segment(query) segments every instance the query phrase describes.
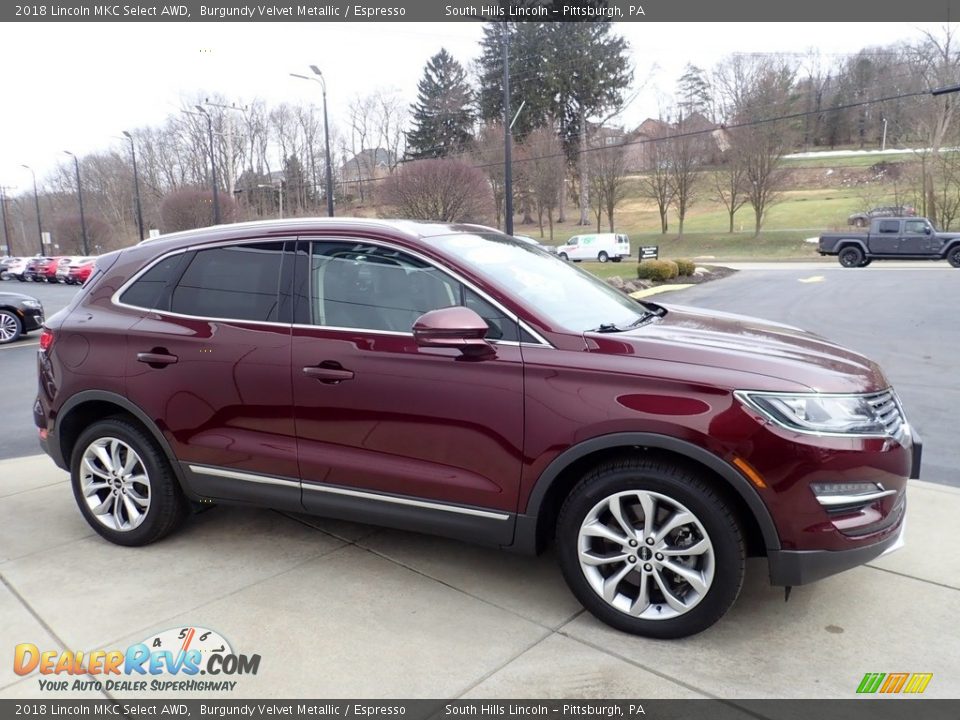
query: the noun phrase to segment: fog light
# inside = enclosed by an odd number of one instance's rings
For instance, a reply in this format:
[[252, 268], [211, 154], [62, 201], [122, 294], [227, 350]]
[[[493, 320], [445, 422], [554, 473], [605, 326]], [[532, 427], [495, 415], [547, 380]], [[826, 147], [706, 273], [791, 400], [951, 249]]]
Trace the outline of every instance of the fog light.
[[829, 509], [863, 507], [886, 497], [896, 494], [897, 490], [886, 490], [879, 483], [861, 482], [849, 482], [845, 483], [812, 483], [810, 486], [820, 504]]

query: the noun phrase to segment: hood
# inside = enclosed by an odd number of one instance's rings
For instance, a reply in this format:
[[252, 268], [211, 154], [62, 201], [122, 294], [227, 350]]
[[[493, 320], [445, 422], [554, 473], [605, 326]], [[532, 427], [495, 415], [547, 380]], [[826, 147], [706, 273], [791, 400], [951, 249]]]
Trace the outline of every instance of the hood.
[[19, 293], [4, 292], [0, 292], [0, 302], [16, 303], [24, 300], [28, 300], [36, 302], [40, 302], [37, 298], [27, 295]]
[[[666, 306], [666, 314], [630, 331], [613, 334], [587, 333], [585, 337], [591, 350], [615, 354], [621, 354], [736, 371], [741, 384], [742, 372], [785, 381], [783, 389], [796, 391], [798, 385], [817, 391], [837, 393], [869, 392], [884, 389], [890, 385], [877, 364], [862, 355], [799, 328], [746, 316], [679, 306]], [[762, 384], [769, 387], [769, 380]]]

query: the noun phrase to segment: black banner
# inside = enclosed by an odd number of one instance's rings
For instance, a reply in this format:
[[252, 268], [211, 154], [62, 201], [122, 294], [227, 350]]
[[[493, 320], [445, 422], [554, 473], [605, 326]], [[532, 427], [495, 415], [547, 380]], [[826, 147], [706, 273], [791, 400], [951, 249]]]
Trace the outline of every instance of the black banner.
[[263, 719], [287, 718], [291, 720], [326, 718], [430, 720], [437, 719], [487, 720], [494, 718], [608, 719], [613, 718], [655, 720], [954, 720], [960, 716], [960, 700], [886, 699], [818, 700], [756, 700], [734, 701], [708, 700], [465, 700], [273, 700], [214, 701], [180, 700], [174, 698], [162, 700], [91, 701], [87, 700], [0, 700], [0, 718], [130, 718], [180, 718], [220, 720], [227, 718]]
[[[265, 0], [261, 2], [225, 2], [221, 0], [141, 0], [116, 4], [86, 0], [62, 0], [53, 2], [5, 3], [0, 8], [0, 22], [20, 21], [101, 22], [105, 21], [188, 22], [357, 22], [404, 21], [433, 22], [497, 20], [522, 21], [599, 21], [634, 22], [693, 21], [719, 22], [784, 21], [823, 21], [859, 23], [885, 21], [926, 22], [946, 21], [960, 17], [960, 0], [913, 0], [909, 2], [837, 2], [833, 0], [807, 0], [803, 2], [774, 2], [762, 0], [515, 0], [505, 3], [488, 0], [472, 2], [444, 0], [367, 0], [356, 2], [316, 0]], [[718, 32], [750, 32], [749, 26], [734, 28], [718, 28]], [[861, 32], [855, 25], [850, 32]]]

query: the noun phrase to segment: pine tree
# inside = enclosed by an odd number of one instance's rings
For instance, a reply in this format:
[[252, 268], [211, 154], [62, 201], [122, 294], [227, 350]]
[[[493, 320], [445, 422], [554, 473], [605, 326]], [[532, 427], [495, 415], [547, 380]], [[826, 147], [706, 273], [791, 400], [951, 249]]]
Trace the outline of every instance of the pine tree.
[[407, 137], [408, 155], [416, 159], [441, 157], [462, 152], [472, 139], [472, 128], [474, 116], [472, 111], [473, 95], [467, 82], [465, 69], [444, 48], [428, 61], [418, 88], [418, 99], [411, 109], [414, 127]]
[[712, 109], [713, 103], [710, 83], [706, 78], [703, 69], [688, 63], [685, 68], [683, 75], [678, 80], [677, 89], [678, 105], [684, 117], [689, 117], [696, 112], [711, 120], [713, 114]]

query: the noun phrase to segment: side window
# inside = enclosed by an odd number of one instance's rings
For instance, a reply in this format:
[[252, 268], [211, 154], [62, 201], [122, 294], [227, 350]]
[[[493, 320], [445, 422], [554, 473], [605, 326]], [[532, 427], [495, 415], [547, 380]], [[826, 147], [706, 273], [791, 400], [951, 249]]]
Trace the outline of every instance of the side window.
[[519, 340], [518, 324], [484, 299], [435, 267], [401, 252], [361, 243], [354, 244], [315, 242], [313, 246], [310, 279], [310, 302], [313, 323], [326, 326], [409, 333], [416, 319], [428, 311], [459, 305], [467, 306], [484, 318], [490, 328], [487, 337], [492, 340]]
[[579, 243], [580, 237], [578, 236], [573, 236], [575, 237], [571, 237], [567, 242], [567, 245], [572, 246], [577, 246]]
[[460, 285], [431, 266], [402, 253], [361, 243], [353, 244], [318, 243], [314, 243], [311, 264], [311, 305], [314, 324], [329, 326], [410, 333], [414, 321], [427, 311], [460, 304]]
[[910, 234], [925, 234], [926, 224], [925, 220], [911, 220], [905, 222], [905, 233]]
[[170, 302], [170, 311], [192, 316], [259, 321], [277, 321], [278, 292], [283, 243], [273, 242], [213, 248], [197, 251], [173, 291]]
[[900, 222], [896, 220], [879, 221], [879, 232], [883, 234], [897, 234], [900, 230]]
[[179, 253], [161, 260], [139, 277], [119, 298], [122, 303], [146, 309], [155, 309], [167, 284], [177, 276], [179, 269], [187, 254]]

